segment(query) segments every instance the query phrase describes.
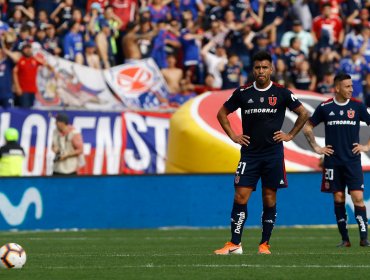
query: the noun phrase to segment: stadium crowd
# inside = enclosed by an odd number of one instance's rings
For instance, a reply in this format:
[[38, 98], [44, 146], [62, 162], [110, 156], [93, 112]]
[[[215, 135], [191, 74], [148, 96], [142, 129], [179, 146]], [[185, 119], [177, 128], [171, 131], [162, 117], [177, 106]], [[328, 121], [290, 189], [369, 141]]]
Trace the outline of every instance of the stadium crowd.
[[341, 70], [351, 74], [354, 87], [353, 96], [361, 99], [370, 107], [370, 49], [369, 0], [169, 0], [0, 0], [0, 33], [1, 37], [0, 66], [0, 106], [6, 108], [13, 106], [13, 99], [16, 106], [31, 107], [34, 100], [24, 100], [23, 95], [35, 95], [35, 70], [42, 63], [29, 52], [31, 44], [37, 43], [48, 52], [72, 61], [99, 69], [104, 69], [133, 60], [151, 57], [155, 60], [169, 86], [170, 93], [174, 96], [181, 96], [179, 103], [208, 90], [231, 89], [250, 81], [251, 56], [259, 50], [267, 50], [272, 54], [275, 70], [273, 80], [287, 87], [314, 91], [324, 94], [333, 92], [333, 76]]

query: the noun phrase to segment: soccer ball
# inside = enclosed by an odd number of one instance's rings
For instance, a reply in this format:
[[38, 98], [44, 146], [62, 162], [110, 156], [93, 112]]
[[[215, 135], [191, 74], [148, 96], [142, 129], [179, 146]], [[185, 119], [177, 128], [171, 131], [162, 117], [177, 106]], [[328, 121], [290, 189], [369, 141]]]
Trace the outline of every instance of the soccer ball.
[[22, 268], [25, 265], [26, 261], [26, 254], [24, 249], [19, 245], [15, 243], [10, 243], [3, 245], [0, 249], [0, 267], [3, 268], [9, 269], [13, 268], [18, 269]]

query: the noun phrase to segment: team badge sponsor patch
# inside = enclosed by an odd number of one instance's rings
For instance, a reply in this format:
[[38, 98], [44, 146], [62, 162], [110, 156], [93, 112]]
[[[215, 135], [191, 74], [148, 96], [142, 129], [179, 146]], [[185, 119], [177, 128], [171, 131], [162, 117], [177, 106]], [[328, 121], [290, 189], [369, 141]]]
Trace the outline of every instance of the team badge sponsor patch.
[[260, 97], [260, 102], [263, 103], [264, 101], [264, 97]]
[[235, 184], [238, 184], [240, 180], [240, 176], [235, 176]]
[[277, 97], [270, 97], [268, 98], [269, 102], [269, 105], [274, 106], [276, 105], [277, 101]]
[[342, 110], [340, 110], [340, 114], [341, 116], [344, 115], [344, 111]]
[[325, 189], [328, 190], [330, 189], [330, 185], [328, 181], [325, 181], [324, 186]]
[[355, 115], [355, 111], [351, 109], [349, 110], [347, 110], [347, 114], [348, 118], [352, 119], [352, 117], [353, 119]]

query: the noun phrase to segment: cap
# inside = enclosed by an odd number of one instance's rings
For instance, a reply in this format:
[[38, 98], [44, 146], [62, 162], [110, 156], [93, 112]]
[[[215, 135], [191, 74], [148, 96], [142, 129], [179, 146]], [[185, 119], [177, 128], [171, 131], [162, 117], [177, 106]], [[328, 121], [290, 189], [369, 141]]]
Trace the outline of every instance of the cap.
[[106, 27], [110, 27], [109, 22], [106, 20], [101, 20], [100, 23], [100, 27], [102, 28]]
[[19, 135], [18, 131], [16, 130], [18, 129], [13, 128], [9, 128], [5, 130], [5, 137], [6, 141], [18, 141]]
[[301, 25], [301, 21], [299, 19], [295, 19], [294, 21], [293, 19], [293, 25]]
[[268, 35], [265, 33], [261, 33], [259, 34], [258, 34], [257, 38], [260, 39], [268, 39]]
[[97, 2], [93, 2], [90, 7], [92, 11], [92, 9], [94, 9], [99, 10], [97, 11], [101, 12], [101, 7], [99, 3]]
[[149, 6], [148, 8], [147, 6], [145, 7], [140, 8], [139, 13], [141, 14], [146, 12], [150, 12]]
[[30, 42], [26, 41], [25, 41], [21, 43], [20, 44], [20, 49], [22, 50], [27, 47], [30, 47], [31, 49], [32, 46]]
[[58, 113], [56, 116], [56, 120], [57, 122], [61, 122], [67, 124], [69, 123], [69, 118], [66, 114], [62, 113]]
[[85, 48], [96, 47], [96, 46], [95, 42], [90, 40], [90, 41], [85, 42]]

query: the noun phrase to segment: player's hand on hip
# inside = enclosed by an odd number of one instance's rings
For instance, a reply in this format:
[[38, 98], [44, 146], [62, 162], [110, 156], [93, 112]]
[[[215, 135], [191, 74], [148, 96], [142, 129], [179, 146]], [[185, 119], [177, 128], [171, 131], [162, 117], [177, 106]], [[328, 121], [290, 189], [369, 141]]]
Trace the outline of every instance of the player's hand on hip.
[[242, 145], [248, 146], [250, 142], [250, 137], [247, 135], [238, 135], [233, 139], [232, 140], [236, 143]]
[[290, 134], [289, 133], [287, 134], [282, 131], [278, 131], [274, 132], [273, 140], [279, 143], [280, 142], [284, 141], [287, 142], [291, 141], [293, 138], [294, 137]]
[[357, 155], [361, 153], [362, 152], [368, 152], [369, 150], [369, 146], [365, 145], [362, 145], [358, 143], [355, 143], [353, 144], [354, 148], [352, 150], [353, 153]]
[[334, 152], [334, 151], [331, 145], [326, 145], [328, 146], [322, 147], [318, 146], [314, 148], [315, 152], [318, 154], [322, 155], [331, 156]]

